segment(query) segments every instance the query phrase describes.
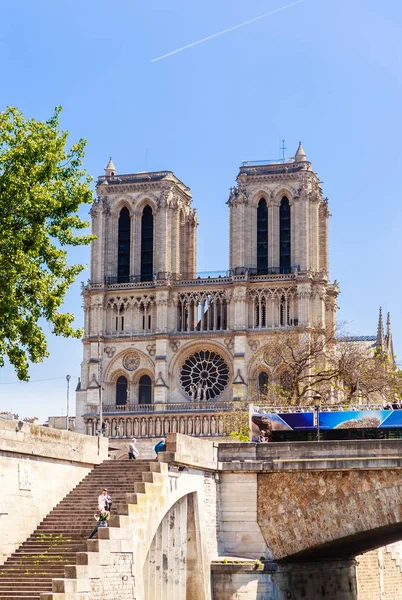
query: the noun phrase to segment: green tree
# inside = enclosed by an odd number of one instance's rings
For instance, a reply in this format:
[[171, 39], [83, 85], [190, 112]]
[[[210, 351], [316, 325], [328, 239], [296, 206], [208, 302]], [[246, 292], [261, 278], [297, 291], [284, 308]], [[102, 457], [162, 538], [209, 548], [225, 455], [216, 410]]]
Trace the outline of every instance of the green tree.
[[92, 202], [91, 179], [82, 168], [85, 140], [80, 140], [70, 148], [66, 150], [68, 132], [59, 131], [59, 114], [62, 108], [56, 108], [52, 117], [44, 122], [28, 119], [16, 108], [7, 108], [0, 116], [0, 366], [4, 366], [6, 356], [15, 368], [19, 379], [28, 380], [29, 361], [35, 363], [42, 362], [48, 354], [45, 336], [40, 323], [44, 319], [50, 324], [54, 334], [69, 337], [80, 337], [83, 333], [72, 326], [74, 315], [60, 312], [66, 292], [85, 265], [68, 265], [66, 246], [89, 245], [92, 235], [76, 234], [90, 225], [78, 216], [80, 204]]

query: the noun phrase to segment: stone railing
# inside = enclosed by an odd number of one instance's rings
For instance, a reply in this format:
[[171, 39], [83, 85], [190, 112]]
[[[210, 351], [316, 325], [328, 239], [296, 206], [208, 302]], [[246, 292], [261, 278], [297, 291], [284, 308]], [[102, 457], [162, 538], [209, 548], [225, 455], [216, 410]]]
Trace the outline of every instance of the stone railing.
[[[119, 405], [111, 404], [102, 404], [103, 414], [140, 413], [161, 413], [199, 412], [211, 412], [228, 411], [232, 410], [236, 407], [243, 407], [243, 403], [228, 401], [212, 401], [185, 402], [179, 403], [132, 404]], [[95, 405], [87, 405], [87, 413], [93, 413], [98, 416], [99, 407]]]
[[[105, 414], [103, 421], [105, 428], [105, 435], [111, 438], [148, 438], [165, 436], [169, 433], [180, 433], [193, 436], [208, 437], [218, 437], [226, 435], [225, 418], [224, 414], [214, 413], [202, 413], [198, 414], [194, 413], [186, 413], [169, 415], [161, 413], [145, 414], [134, 416], [120, 416]], [[91, 416], [85, 415], [86, 431], [88, 435], [97, 435], [100, 427], [98, 415]]]

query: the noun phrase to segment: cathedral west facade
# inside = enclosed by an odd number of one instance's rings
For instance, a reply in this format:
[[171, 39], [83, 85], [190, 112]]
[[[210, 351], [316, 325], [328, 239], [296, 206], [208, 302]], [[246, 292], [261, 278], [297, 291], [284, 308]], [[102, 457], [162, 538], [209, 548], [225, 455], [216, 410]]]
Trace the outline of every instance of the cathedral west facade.
[[103, 415], [112, 437], [157, 436], [172, 431], [198, 435], [223, 435], [223, 423], [219, 413], [234, 399], [253, 398], [259, 386], [275, 376], [264, 360], [264, 352], [272, 336], [297, 327], [335, 326], [338, 286], [328, 280], [328, 201], [323, 196], [319, 181], [300, 143], [293, 159], [243, 163], [227, 200], [230, 226], [229, 270], [220, 276], [198, 277], [196, 270], [196, 235], [198, 223], [189, 188], [170, 171], [118, 175], [111, 160], [97, 184], [97, 198], [91, 210], [93, 232], [97, 237], [92, 245], [90, 282], [83, 288], [85, 320], [84, 351], [80, 384], [77, 390], [77, 430], [94, 435], [99, 425], [99, 383], [102, 387]]

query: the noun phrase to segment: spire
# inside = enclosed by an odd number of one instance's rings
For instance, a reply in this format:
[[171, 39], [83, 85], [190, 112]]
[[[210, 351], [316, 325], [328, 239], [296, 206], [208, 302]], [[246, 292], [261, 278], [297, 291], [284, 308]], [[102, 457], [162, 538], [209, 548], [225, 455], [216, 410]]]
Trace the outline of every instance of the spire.
[[387, 315], [386, 332], [385, 340], [386, 348], [386, 352], [388, 357], [391, 362], [395, 365], [394, 355], [393, 344], [391, 329], [390, 320], [390, 315], [389, 311]]
[[382, 315], [382, 309], [380, 306], [379, 313], [378, 326], [377, 331], [376, 344], [376, 348], [379, 349], [384, 350], [385, 348], [385, 344], [384, 331]]
[[297, 151], [294, 158], [295, 158], [295, 162], [308, 162], [307, 159], [306, 154], [302, 146], [302, 144], [300, 140], [299, 145]]
[[110, 157], [107, 167], [105, 169], [105, 175], [108, 177], [114, 177], [116, 173], [116, 169], [112, 159], [112, 157]]

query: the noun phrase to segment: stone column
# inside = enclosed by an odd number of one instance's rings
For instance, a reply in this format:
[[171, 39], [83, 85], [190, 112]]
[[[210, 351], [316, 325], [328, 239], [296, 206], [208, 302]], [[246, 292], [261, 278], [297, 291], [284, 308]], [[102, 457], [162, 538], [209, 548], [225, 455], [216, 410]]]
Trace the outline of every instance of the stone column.
[[159, 210], [154, 214], [155, 224], [155, 237], [154, 268], [155, 272], [167, 272], [171, 269], [167, 262], [167, 237], [168, 212], [166, 206], [157, 209]]
[[92, 233], [97, 236], [95, 240], [92, 241], [91, 246], [91, 273], [90, 277], [92, 282], [102, 282], [104, 277], [104, 260], [105, 250], [104, 227], [104, 214], [100, 203], [91, 208], [92, 226]]
[[319, 207], [318, 215], [319, 223], [319, 269], [324, 270], [328, 272], [328, 219], [329, 213], [327, 203], [323, 201]]
[[310, 307], [311, 289], [311, 282], [301, 282], [297, 284], [298, 310], [298, 322], [299, 326], [309, 326], [311, 323], [311, 311]]
[[188, 243], [188, 274], [192, 277], [196, 277], [196, 245], [197, 223], [196, 216], [194, 216], [192, 220], [188, 226], [189, 230]]
[[169, 391], [168, 384], [168, 337], [164, 338], [158, 338], [156, 341], [155, 368], [154, 381], [154, 397], [153, 401], [155, 404], [168, 402]]
[[315, 272], [319, 270], [319, 240], [318, 217], [318, 201], [314, 198], [310, 200], [309, 211], [309, 230], [310, 228], [309, 237], [309, 246], [310, 264], [310, 268]]
[[300, 266], [300, 271], [305, 272], [310, 268], [309, 245], [310, 232], [309, 213], [309, 203], [307, 195], [303, 194], [300, 198], [298, 207], [299, 217], [296, 227], [298, 232], [298, 237], [299, 243], [298, 245], [299, 257], [297, 262]]
[[233, 310], [232, 315], [233, 321], [232, 326], [234, 330], [245, 330], [247, 327], [247, 308], [246, 287], [242, 285], [238, 285], [234, 288], [231, 303], [233, 306]]
[[234, 400], [247, 400], [247, 366], [246, 361], [247, 339], [245, 335], [236, 335], [234, 339], [233, 377], [232, 386]]
[[171, 234], [171, 266], [170, 271], [173, 273], [180, 273], [180, 215], [179, 211], [174, 208], [170, 208]]

